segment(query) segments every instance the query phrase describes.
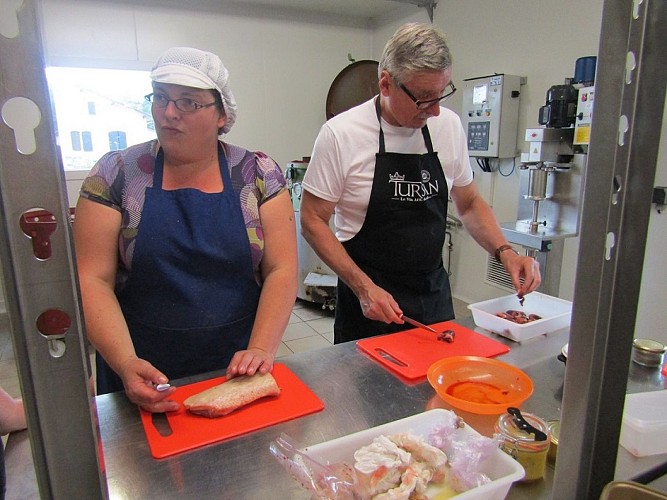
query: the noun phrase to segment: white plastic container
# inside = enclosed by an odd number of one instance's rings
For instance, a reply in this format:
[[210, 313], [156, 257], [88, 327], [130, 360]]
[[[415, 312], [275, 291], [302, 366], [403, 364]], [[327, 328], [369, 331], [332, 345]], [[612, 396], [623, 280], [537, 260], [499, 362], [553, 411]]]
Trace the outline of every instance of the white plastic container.
[[667, 390], [636, 393], [626, 395], [622, 424], [619, 443], [633, 455], [639, 457], [658, 454], [667, 454]]
[[[532, 292], [524, 297], [523, 307], [515, 294], [468, 305], [476, 325], [518, 342], [544, 334], [550, 333], [569, 326], [571, 320], [572, 302], [537, 292]], [[505, 312], [509, 310], [519, 310], [529, 314], [538, 314], [542, 319], [522, 324], [518, 324], [495, 315], [500, 312]]]
[[[426, 436], [432, 431], [433, 427], [442, 421], [446, 413], [451, 413], [450, 410], [438, 408], [372, 428], [308, 447], [304, 451], [330, 464], [339, 463], [354, 464], [354, 452], [363, 446], [369, 445], [376, 436], [383, 435], [389, 435], [409, 431], [416, 434]], [[505, 498], [513, 482], [520, 480], [526, 475], [523, 467], [515, 460], [498, 448], [491, 457], [482, 464], [481, 471], [486, 473], [493, 481], [455, 496], [455, 498], [462, 500], [478, 499], [489, 500], [501, 500]], [[479, 434], [466, 423], [464, 430], [472, 434]]]

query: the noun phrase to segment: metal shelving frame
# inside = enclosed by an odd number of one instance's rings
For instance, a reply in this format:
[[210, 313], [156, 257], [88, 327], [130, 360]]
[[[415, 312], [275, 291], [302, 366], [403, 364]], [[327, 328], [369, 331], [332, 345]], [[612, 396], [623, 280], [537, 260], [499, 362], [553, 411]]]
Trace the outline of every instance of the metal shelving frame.
[[[615, 468], [640, 287], [665, 98], [665, 81], [667, 77], [664, 43], [667, 38], [667, 2], [663, 0], [606, 0], [604, 4], [598, 58], [594, 108], [585, 185], [580, 236], [582, 244], [579, 249], [568, 356], [563, 396], [561, 429], [552, 498], [583, 499], [598, 498], [605, 485], [614, 479]], [[667, 473], [666, 465], [653, 471], [653, 477], [642, 478], [647, 482]]]
[[[5, 294], [20, 384], [27, 414], [28, 428], [40, 497], [44, 499], [95, 499], [108, 497], [103, 471], [93, 388], [87, 346], [84, 340], [71, 233], [70, 220], [63, 171], [55, 144], [50, 100], [45, 76], [37, 2], [0, 0], [0, 88], [0, 257], [3, 267]], [[54, 215], [56, 230], [50, 235], [51, 257], [38, 259], [33, 251], [33, 240], [19, 227], [23, 213], [40, 208]], [[55, 325], [38, 326], [37, 319], [46, 311], [59, 311], [68, 317], [69, 327], [54, 335], [42, 335], [54, 326], [66, 325], [55, 320]]]

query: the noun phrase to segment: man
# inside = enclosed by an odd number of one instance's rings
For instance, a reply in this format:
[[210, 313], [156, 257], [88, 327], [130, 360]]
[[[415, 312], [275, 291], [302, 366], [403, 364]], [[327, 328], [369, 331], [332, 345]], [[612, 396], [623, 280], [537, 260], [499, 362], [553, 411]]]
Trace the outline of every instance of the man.
[[[492, 211], [477, 190], [468, 158], [465, 134], [458, 115], [439, 105], [456, 90], [451, 80], [451, 57], [444, 36], [431, 25], [412, 23], [401, 26], [386, 45], [379, 63], [379, 96], [330, 119], [320, 130], [302, 185], [304, 189], [300, 210], [303, 235], [323, 261], [339, 276], [334, 335], [335, 344], [407, 328], [402, 319], [402, 313], [428, 324], [454, 318], [449, 281], [442, 259], [449, 197], [453, 202], [459, 216], [474, 239], [503, 264], [520, 296], [535, 290], [541, 282], [539, 267], [534, 259], [518, 255], [507, 243]], [[328, 221], [335, 212], [336, 235], [331, 232]]]

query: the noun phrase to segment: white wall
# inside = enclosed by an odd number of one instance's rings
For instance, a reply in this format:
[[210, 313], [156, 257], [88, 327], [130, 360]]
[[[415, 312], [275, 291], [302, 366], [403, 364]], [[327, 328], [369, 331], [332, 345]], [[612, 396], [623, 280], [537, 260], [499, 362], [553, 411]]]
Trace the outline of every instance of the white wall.
[[[495, 0], [446, 0], [438, 3], [433, 22], [446, 33], [453, 56], [453, 81], [460, 82], [465, 79], [497, 73], [504, 73], [528, 77], [521, 89], [517, 149], [527, 151], [522, 135], [526, 128], [538, 127], [538, 110], [545, 102], [546, 92], [552, 85], [563, 83], [564, 79], [573, 76], [576, 59], [583, 56], [596, 55], [598, 50], [603, 0], [565, 0], [558, 3], [558, 8], [545, 10], [546, 2], [528, 2], [521, 0], [504, 0], [501, 7]], [[466, 301], [472, 302], [505, 295], [507, 291], [483, 283], [486, 272], [488, 255], [462, 230], [455, 231], [452, 264], [454, 295]], [[509, 178], [496, 173], [482, 173], [473, 162], [477, 181], [500, 222], [508, 222], [516, 219], [519, 196], [519, 178], [517, 169]], [[571, 300], [574, 292], [574, 264], [578, 247], [577, 238], [566, 239], [560, 293], [561, 297]], [[447, 102], [448, 107], [460, 113], [462, 103], [460, 91]], [[501, 167], [504, 172], [512, 170], [512, 160], [503, 160]]]
[[[148, 0], [139, 0], [132, 5], [121, 1], [69, 0], [42, 0], [42, 28], [47, 64], [136, 69], [148, 69], [161, 53], [170, 46], [187, 45], [218, 53], [230, 72], [230, 83], [239, 107], [238, 120], [225, 140], [253, 150], [263, 150], [284, 167], [289, 161], [310, 155], [315, 137], [325, 119], [325, 107], [327, 92], [336, 75], [349, 63], [348, 54], [357, 60], [371, 57], [372, 31], [365, 22], [339, 16], [323, 15], [288, 16], [286, 12], [249, 6], [210, 10], [204, 2], [196, 2], [168, 3], [158, 6]], [[75, 205], [80, 180], [68, 181], [71, 205]]]

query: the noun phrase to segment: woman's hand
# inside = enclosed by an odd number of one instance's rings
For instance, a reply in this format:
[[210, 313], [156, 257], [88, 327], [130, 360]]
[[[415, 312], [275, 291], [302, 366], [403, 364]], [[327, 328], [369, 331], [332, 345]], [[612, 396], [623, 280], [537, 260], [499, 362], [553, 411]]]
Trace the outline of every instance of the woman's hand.
[[253, 347], [250, 347], [246, 350], [237, 351], [234, 355], [227, 369], [226, 374], [227, 378], [232, 378], [238, 375], [247, 375], [251, 376], [258, 372], [262, 374], [270, 372], [273, 367], [274, 357], [275, 356], [261, 349]]
[[168, 399], [176, 390], [173, 386], [163, 391], [158, 391], [155, 387], [159, 384], [163, 384], [168, 383], [168, 378], [147, 361], [136, 357], [134, 357], [124, 363], [119, 371], [119, 375], [122, 379], [126, 394], [131, 401], [147, 411], [157, 413], [172, 411], [176, 411], [180, 409], [180, 405], [175, 401]]

